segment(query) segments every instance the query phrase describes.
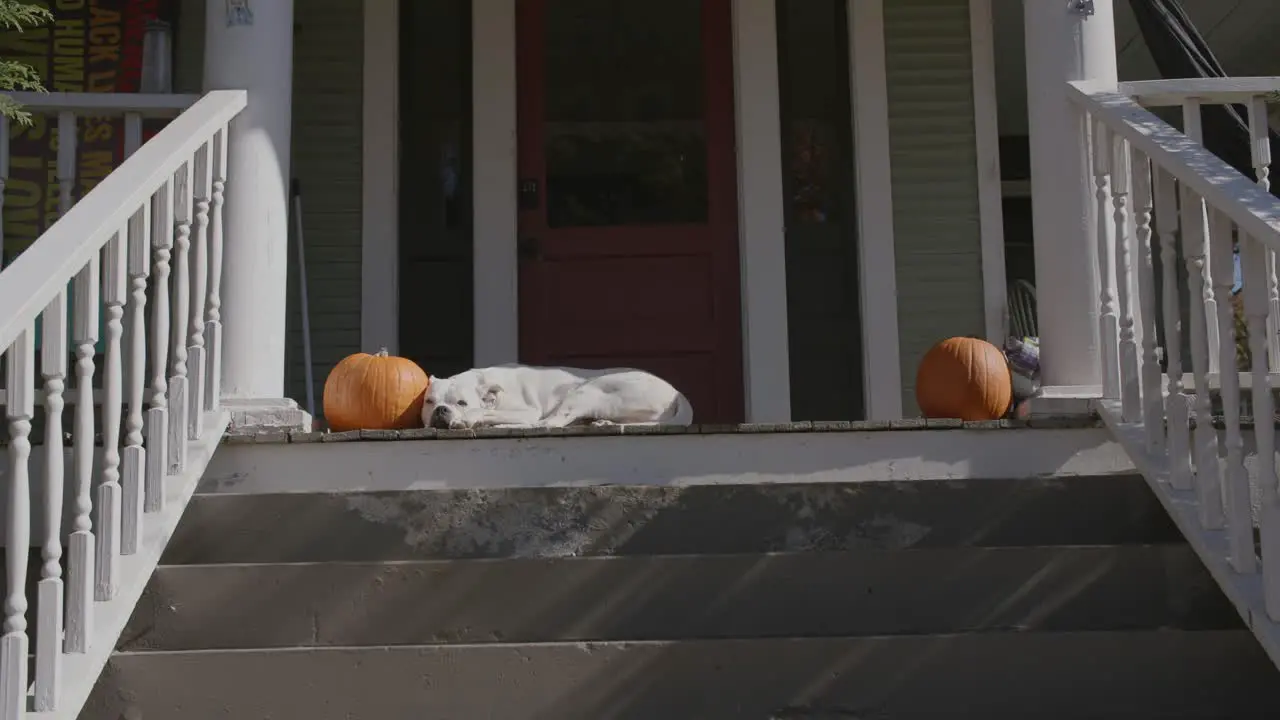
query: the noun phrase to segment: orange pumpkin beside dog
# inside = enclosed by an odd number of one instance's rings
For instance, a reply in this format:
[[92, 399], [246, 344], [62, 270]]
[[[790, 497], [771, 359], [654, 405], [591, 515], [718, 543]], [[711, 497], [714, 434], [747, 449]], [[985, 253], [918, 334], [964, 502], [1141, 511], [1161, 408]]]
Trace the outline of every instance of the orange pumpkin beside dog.
[[950, 418], [971, 421], [1000, 419], [1008, 412], [1012, 398], [1012, 382], [1007, 360], [999, 348], [982, 339], [965, 337], [954, 337], [942, 341], [929, 350], [919, 364], [915, 387], [918, 406], [926, 418]]
[[337, 432], [361, 429], [403, 429], [421, 426], [421, 413], [425, 393], [429, 385], [429, 377], [416, 363], [406, 358], [391, 356], [383, 349], [376, 354], [358, 353], [346, 357], [335, 366], [326, 380], [323, 392], [324, 415], [331, 429]]

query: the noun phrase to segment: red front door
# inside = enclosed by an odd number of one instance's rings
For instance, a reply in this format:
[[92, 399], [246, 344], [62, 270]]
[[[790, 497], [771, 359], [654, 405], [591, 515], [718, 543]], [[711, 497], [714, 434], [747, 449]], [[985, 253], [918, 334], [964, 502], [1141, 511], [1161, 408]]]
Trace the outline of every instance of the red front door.
[[526, 363], [592, 367], [629, 366], [650, 370], [669, 380], [692, 400], [697, 423], [741, 421], [743, 413], [734, 143], [730, 0], [518, 0], [519, 293], [521, 358]]

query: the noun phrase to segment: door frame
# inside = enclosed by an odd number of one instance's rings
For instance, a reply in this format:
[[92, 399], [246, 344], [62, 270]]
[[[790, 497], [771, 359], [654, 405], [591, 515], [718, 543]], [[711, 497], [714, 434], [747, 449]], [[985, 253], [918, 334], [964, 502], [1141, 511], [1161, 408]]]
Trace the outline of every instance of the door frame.
[[[790, 387], [776, 378], [788, 376], [784, 245], [777, 239], [783, 216], [775, 0], [733, 0], [734, 67], [744, 392], [747, 422], [789, 422]], [[472, 0], [474, 233], [475, 365], [510, 362], [518, 357], [516, 101], [516, 0]], [[884, 45], [883, 0], [848, 0], [857, 197], [860, 286], [864, 311], [862, 320], [864, 400], [868, 420], [892, 420], [902, 417], [901, 378], [897, 308]], [[398, 64], [398, 0], [364, 0], [363, 56], [363, 174], [361, 346], [365, 349], [398, 349]], [[971, 0], [978, 118], [986, 136], [979, 145], [979, 166], [989, 168], [998, 157], [991, 145], [992, 67], [988, 0]], [[984, 195], [984, 277], [988, 324], [1002, 311], [1003, 267], [997, 260], [999, 219], [987, 189], [1000, 178], [980, 171]]]
[[[521, 236], [546, 234], [550, 248], [557, 245], [556, 236], [589, 255], [612, 255], [612, 242], [579, 244], [570, 238], [606, 236], [637, 249], [636, 261], [685, 252], [686, 233], [699, 237], [694, 242], [703, 249], [696, 255], [711, 264], [709, 277], [701, 296], [712, 306], [709, 358], [715, 369], [710, 379], [717, 400], [713, 418], [745, 418], [743, 375], [740, 244], [738, 230], [738, 177], [733, 79], [732, 0], [702, 0], [696, 16], [700, 25], [698, 54], [703, 78], [702, 99], [706, 137], [707, 215], [704, 221], [555, 229], [546, 225], [550, 192], [544, 188], [539, 210], [519, 213], [518, 220]], [[544, 57], [547, 37], [533, 27], [544, 22], [551, 0], [522, 0], [517, 9], [517, 116], [517, 168], [521, 178], [536, 178], [546, 187], [545, 119], [543, 113], [548, 87]], [[520, 311], [519, 355], [527, 362], [547, 363], [549, 348], [542, 346], [540, 322], [546, 320], [541, 311], [526, 307]], [[524, 284], [551, 269], [523, 267], [517, 293], [523, 302], [535, 302], [541, 292]]]

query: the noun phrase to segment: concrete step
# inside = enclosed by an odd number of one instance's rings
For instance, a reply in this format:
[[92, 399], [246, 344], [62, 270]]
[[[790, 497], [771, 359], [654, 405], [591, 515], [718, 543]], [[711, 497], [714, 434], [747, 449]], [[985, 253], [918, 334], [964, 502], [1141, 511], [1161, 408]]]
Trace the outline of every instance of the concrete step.
[[503, 720], [642, 720], [847, 719], [908, 720], [943, 717], [1071, 719], [1086, 717], [1176, 718], [1186, 720], [1274, 718], [1280, 712], [1277, 673], [1247, 630], [1190, 632], [1006, 633], [919, 636], [681, 640], [665, 642], [446, 645], [122, 653], [113, 657], [81, 719], [119, 720], [129, 702], [146, 718], [218, 719], [303, 718], [310, 720], [422, 720], [499, 718]]
[[1090, 546], [1182, 542], [1182, 537], [1139, 475], [1110, 475], [1019, 479], [916, 480], [852, 483], [745, 484], [680, 486], [603, 486], [325, 493], [199, 494], [192, 500], [161, 564], [282, 563], [302, 562], [710, 554], [985, 547]]
[[158, 568], [118, 647], [127, 651], [465, 643], [842, 636], [952, 633], [972, 631], [1083, 631], [1145, 629], [1238, 629], [1243, 623], [1190, 549], [1184, 545], [1112, 547], [979, 548], [732, 555], [248, 565], [171, 566]]

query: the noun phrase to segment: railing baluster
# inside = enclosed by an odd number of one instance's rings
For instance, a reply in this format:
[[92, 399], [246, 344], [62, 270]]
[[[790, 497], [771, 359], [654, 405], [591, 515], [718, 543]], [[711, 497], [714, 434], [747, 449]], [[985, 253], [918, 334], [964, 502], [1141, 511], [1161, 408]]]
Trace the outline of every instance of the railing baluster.
[[175, 226], [175, 246], [173, 275], [172, 332], [172, 364], [169, 382], [169, 425], [168, 448], [170, 454], [169, 473], [176, 474], [185, 470], [189, 411], [187, 349], [187, 329], [190, 295], [189, 251], [192, 214], [191, 192], [192, 164], [189, 160], [179, 168], [173, 179], [173, 222]]
[[1130, 170], [1132, 178], [1135, 237], [1139, 252], [1138, 269], [1138, 287], [1143, 329], [1142, 336], [1141, 371], [1142, 413], [1148, 452], [1161, 453], [1165, 447], [1163, 423], [1164, 407], [1160, 378], [1161, 373], [1157, 348], [1157, 303], [1155, 293], [1154, 265], [1151, 224], [1154, 208], [1150, 161], [1139, 149], [1131, 148]]
[[1221, 399], [1225, 423], [1225, 467], [1223, 473], [1226, 519], [1232, 567], [1238, 573], [1251, 573], [1255, 571], [1255, 556], [1249, 482], [1244, 462], [1244, 443], [1240, 425], [1240, 383], [1236, 365], [1236, 337], [1233, 304], [1230, 300], [1234, 279], [1232, 224], [1229, 217], [1215, 210], [1211, 217], [1211, 259], [1212, 277], [1216, 293], [1227, 300], [1218, 303], [1217, 312], [1220, 331], [1220, 344], [1217, 350], [1220, 357]]
[[[1270, 192], [1270, 165], [1272, 160], [1267, 102], [1266, 96], [1254, 96], [1248, 104], [1248, 118], [1251, 140], [1251, 158], [1257, 184], [1265, 190]], [[1276, 253], [1268, 247], [1266, 255], [1268, 303], [1267, 334], [1268, 366], [1271, 372], [1280, 372], [1280, 283], [1278, 283]]]
[[1266, 353], [1266, 319], [1269, 311], [1265, 259], [1266, 247], [1261, 240], [1242, 234], [1240, 243], [1242, 255], [1243, 291], [1245, 295], [1245, 310], [1252, 361], [1252, 397], [1255, 422], [1256, 466], [1261, 498], [1259, 518], [1262, 554], [1262, 568], [1266, 613], [1272, 621], [1280, 621], [1280, 498], [1278, 494], [1276, 469], [1274, 405]]
[[34, 347], [34, 322], [27, 325], [6, 352], [7, 392], [6, 415], [10, 438], [8, 451], [9, 469], [7, 484], [8, 494], [6, 547], [6, 594], [4, 606], [4, 633], [0, 640], [0, 720], [18, 720], [25, 715], [28, 687], [28, 642], [26, 613], [28, 602], [25, 592], [29, 549], [31, 545], [29, 462], [32, 446], [29, 438], [35, 406]]
[[128, 353], [126, 436], [123, 451], [123, 466], [121, 555], [136, 554], [140, 537], [144, 502], [144, 487], [147, 464], [146, 449], [143, 445], [143, 418], [146, 389], [146, 328], [145, 319], [147, 278], [150, 271], [150, 203], [143, 205], [130, 220], [128, 226], [128, 272], [131, 295], [128, 305], [130, 327]]
[[1165, 402], [1167, 417], [1168, 449], [1170, 461], [1170, 483], [1175, 489], [1188, 490], [1192, 488], [1192, 476], [1190, 464], [1189, 401], [1183, 386], [1181, 357], [1182, 329], [1177, 277], [1178, 263], [1175, 241], [1179, 223], [1176, 200], [1176, 186], [1174, 178], [1161, 168], [1155, 168], [1153, 175], [1157, 232], [1160, 236], [1162, 273], [1162, 298], [1164, 325], [1164, 346], [1166, 357], [1167, 395]]
[[95, 346], [98, 341], [100, 272], [99, 257], [96, 253], [74, 279], [75, 312], [73, 318], [73, 341], [75, 345], [76, 403], [74, 409], [73, 444], [73, 474], [75, 481], [75, 513], [69, 546], [68, 589], [65, 650], [69, 653], [86, 653], [92, 625], [91, 609], [94, 597], [96, 550], [91, 516], [94, 443], [94, 416], [93, 385]]
[[195, 209], [195, 229], [191, 268], [190, 323], [189, 327], [190, 341], [188, 352], [190, 406], [188, 439], [198, 440], [203, 434], [204, 395], [206, 388], [206, 364], [204, 330], [204, 311], [208, 274], [208, 236], [211, 181], [210, 144], [205, 142], [196, 152], [194, 161], [193, 182], [193, 198]]
[[215, 412], [220, 406], [222, 355], [220, 301], [220, 288], [223, 257], [224, 207], [224, 198], [226, 179], [228, 126], [223, 126], [213, 138], [212, 171], [212, 195], [210, 224], [208, 291], [205, 328], [207, 381], [205, 395], [205, 409]]
[[1136, 422], [1141, 419], [1141, 394], [1137, 343], [1133, 305], [1133, 275], [1128, 207], [1130, 187], [1130, 161], [1127, 141], [1117, 136], [1113, 138], [1112, 177], [1112, 194], [1116, 283], [1119, 308], [1119, 329], [1118, 354], [1122, 419], [1126, 422]]
[[35, 693], [35, 709], [39, 711], [56, 709], [60, 679], [63, 627], [63, 601], [61, 526], [64, 485], [63, 420], [65, 380], [67, 368], [67, 293], [63, 290], [43, 312], [41, 366], [45, 396], [45, 481], [43, 485], [43, 507], [44, 533], [41, 574], [37, 592], [38, 600]]
[[[1211, 262], [1206, 258], [1202, 266], [1201, 298], [1203, 303], [1202, 319], [1207, 346], [1211, 348], [1217, 348], [1220, 333], [1218, 325], [1216, 302], [1210, 281]], [[1185, 134], [1196, 143], [1203, 145], [1203, 129], [1200, 99], [1192, 97], [1185, 100], [1182, 105]], [[1200, 236], [1207, 237], [1209, 233], [1208, 219], [1203, 198], [1196, 196], [1195, 200], [1199, 208], [1191, 208], [1192, 216], [1198, 220]], [[1219, 373], [1217, 353], [1209, 352], [1206, 373]], [[1192, 296], [1191, 309], [1196, 312], [1195, 296]], [[1194, 337], [1195, 320], [1192, 319], [1192, 332]], [[1186, 213], [1187, 209], [1184, 204], [1182, 212]], [[1184, 227], [1186, 227], [1186, 217], [1184, 217]]]
[[125, 113], [124, 142], [124, 157], [127, 158], [139, 149], [142, 143], [142, 116], [138, 113]]
[[[1217, 448], [1217, 433], [1213, 425], [1211, 390], [1208, 380], [1210, 369], [1210, 339], [1207, 332], [1209, 305], [1205, 299], [1213, 296], [1208, 275], [1209, 263], [1207, 258], [1205, 205], [1201, 197], [1183, 185], [1181, 199], [1182, 248], [1185, 260], [1191, 306], [1190, 311], [1190, 343], [1194, 384], [1193, 396], [1196, 424], [1193, 438], [1194, 450], [1194, 474], [1199, 503], [1201, 525], [1208, 529], [1219, 529], [1225, 523], [1220, 484], [1220, 465]], [[1212, 308], [1216, 326], [1216, 303]]]
[[170, 326], [170, 257], [174, 239], [172, 181], [166, 181], [151, 199], [152, 222], [151, 227], [154, 258], [155, 279], [153, 288], [154, 304], [152, 309], [151, 370], [151, 398], [145, 425], [147, 457], [144, 512], [156, 512], [164, 508], [164, 479], [168, 473], [168, 442], [169, 428], [167, 394], [167, 369]]
[[104, 248], [102, 277], [103, 299], [107, 314], [106, 333], [107, 346], [104, 368], [104, 394], [102, 406], [103, 446], [103, 483], [98, 487], [99, 537], [96, 566], [97, 574], [95, 599], [101, 601], [113, 599], [118, 587], [118, 564], [121, 546], [122, 501], [120, 479], [120, 441], [123, 369], [121, 344], [123, 307], [126, 300], [127, 268], [126, 229], [116, 233]]
[[76, 179], [77, 119], [73, 112], [63, 111], [58, 114], [58, 143], [56, 165], [56, 174], [59, 190], [59, 216], [64, 215], [73, 205], [73, 193]]
[[1103, 398], [1118, 399], [1120, 395], [1120, 374], [1118, 354], [1118, 324], [1116, 302], [1114, 259], [1111, 226], [1111, 210], [1109, 203], [1112, 151], [1112, 133], [1101, 120], [1094, 119], [1092, 126], [1092, 160], [1097, 208], [1097, 251], [1100, 282], [1100, 297], [1099, 328], [1102, 352]]

